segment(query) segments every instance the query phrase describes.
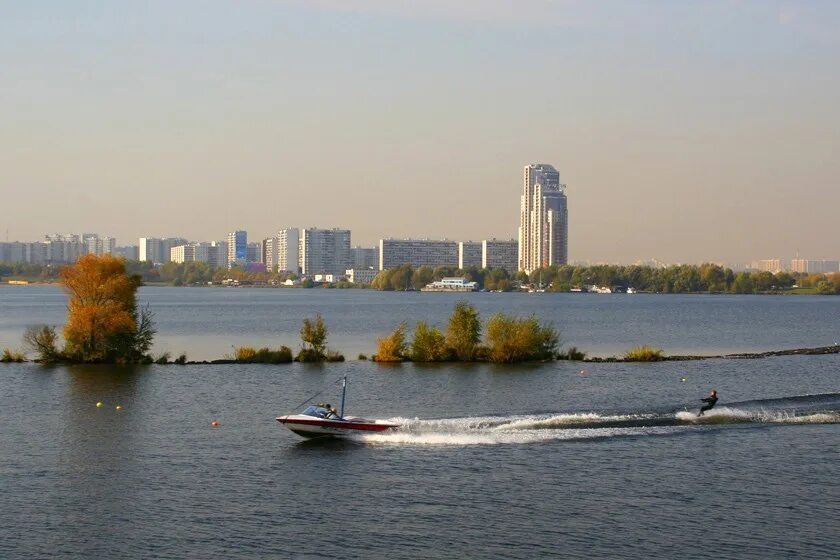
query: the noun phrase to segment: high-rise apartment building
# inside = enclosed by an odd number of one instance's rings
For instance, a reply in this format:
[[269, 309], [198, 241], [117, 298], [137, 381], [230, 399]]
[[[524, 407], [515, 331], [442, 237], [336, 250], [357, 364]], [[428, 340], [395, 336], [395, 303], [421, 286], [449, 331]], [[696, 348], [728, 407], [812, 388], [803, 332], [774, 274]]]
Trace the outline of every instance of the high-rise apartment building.
[[784, 270], [784, 262], [780, 259], [775, 258], [773, 259], [767, 259], [752, 261], [750, 265], [750, 268], [758, 271], [776, 273]]
[[458, 242], [458, 269], [464, 269], [473, 266], [481, 269], [482, 259], [482, 242], [465, 241], [467, 242]]
[[506, 240], [499, 240], [495, 239], [482, 241], [482, 260], [481, 267], [486, 269], [493, 268], [497, 269], [501, 268], [512, 274], [518, 270], [519, 245], [516, 239]]
[[231, 267], [235, 265], [244, 266], [247, 261], [248, 244], [247, 241], [247, 232], [242, 230], [238, 230], [233, 232], [229, 232], [227, 236], [227, 245], [228, 253], [226, 266]]
[[412, 239], [381, 239], [379, 243], [379, 270], [386, 270], [408, 264], [414, 267], [426, 266], [435, 267], [443, 266], [458, 267], [458, 242], [446, 240]]
[[140, 237], [139, 241], [138, 260], [161, 264], [170, 262], [171, 258], [171, 249], [174, 247], [189, 244], [188, 240], [181, 238], [162, 238]]
[[347, 229], [327, 229], [307, 228], [301, 230], [299, 245], [299, 262], [301, 273], [310, 276], [321, 273], [326, 274], [343, 275], [346, 269], [350, 268], [351, 260], [350, 244], [351, 232]]
[[792, 272], [816, 274], [814, 273], [828, 273], [840, 271], [840, 261], [834, 260], [829, 260], [821, 259], [817, 260], [801, 259], [792, 259], [790, 268]]
[[353, 268], [358, 270], [369, 269], [373, 269], [378, 270], [378, 249], [356, 246], [351, 249], [352, 258], [351, 261]]
[[518, 269], [530, 272], [538, 268], [558, 264], [566, 264], [568, 260], [568, 223], [567, 200], [565, 193], [566, 186], [560, 183], [559, 172], [550, 164], [531, 164], [524, 167], [524, 186], [521, 200], [518, 260]]

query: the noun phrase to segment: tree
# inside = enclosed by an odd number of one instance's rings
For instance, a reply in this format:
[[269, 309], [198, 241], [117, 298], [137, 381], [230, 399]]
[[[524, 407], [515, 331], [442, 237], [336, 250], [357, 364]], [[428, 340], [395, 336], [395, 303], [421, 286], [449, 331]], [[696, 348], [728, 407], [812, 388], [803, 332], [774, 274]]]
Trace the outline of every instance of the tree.
[[302, 348], [299, 356], [309, 358], [301, 361], [318, 361], [323, 359], [326, 354], [326, 349], [327, 329], [322, 317], [319, 313], [314, 320], [305, 317], [300, 333], [302, 344]]
[[153, 326], [149, 309], [137, 310], [136, 292], [141, 282], [140, 275], [130, 275], [126, 272], [124, 260], [108, 255], [100, 256], [84, 255], [74, 265], [63, 268], [60, 275], [64, 290], [69, 295], [68, 310], [68, 319], [63, 332], [65, 342], [64, 357], [71, 360], [84, 362], [133, 363], [141, 361], [148, 352], [155, 332]]
[[471, 304], [465, 301], [461, 301], [456, 304], [450, 317], [445, 337], [447, 346], [453, 351], [459, 361], [473, 361], [476, 357], [479, 343], [481, 336], [481, 325], [477, 311]]
[[401, 362], [406, 359], [407, 347], [405, 332], [406, 332], [406, 323], [401, 323], [390, 335], [377, 339], [377, 352], [373, 357], [374, 361], [381, 362]]
[[416, 326], [411, 346], [411, 360], [417, 362], [427, 362], [446, 361], [450, 354], [447, 348], [445, 338], [441, 332], [435, 327], [429, 327], [425, 321], [419, 321]]
[[516, 318], [499, 313], [490, 318], [487, 327], [488, 358], [491, 362], [506, 363], [552, 359], [556, 357], [559, 340], [559, 333], [549, 324], [543, 325], [533, 316], [525, 318]]

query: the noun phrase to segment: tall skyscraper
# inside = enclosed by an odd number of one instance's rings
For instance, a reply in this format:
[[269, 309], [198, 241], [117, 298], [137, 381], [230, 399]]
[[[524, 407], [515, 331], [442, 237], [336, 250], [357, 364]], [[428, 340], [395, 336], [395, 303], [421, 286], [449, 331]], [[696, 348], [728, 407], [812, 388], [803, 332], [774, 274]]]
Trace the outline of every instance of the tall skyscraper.
[[244, 266], [247, 259], [247, 232], [242, 230], [238, 230], [233, 232], [229, 232], [227, 238], [227, 250], [228, 248], [227, 265], [229, 268], [233, 265]]
[[566, 264], [568, 260], [568, 224], [567, 201], [565, 193], [565, 185], [560, 183], [559, 174], [555, 168], [548, 164], [532, 164], [524, 167], [524, 186], [521, 202], [519, 238], [519, 269], [529, 273], [538, 268], [558, 264]]

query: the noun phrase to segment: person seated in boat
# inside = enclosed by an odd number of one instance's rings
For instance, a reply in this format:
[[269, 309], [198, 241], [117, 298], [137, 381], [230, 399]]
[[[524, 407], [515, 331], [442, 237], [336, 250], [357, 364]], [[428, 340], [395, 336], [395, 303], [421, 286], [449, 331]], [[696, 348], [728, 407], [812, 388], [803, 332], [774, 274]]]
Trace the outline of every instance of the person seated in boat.
[[335, 407], [327, 403], [325, 407], [327, 411], [325, 418], [330, 419], [340, 419], [341, 417], [339, 416], [337, 411]]
[[704, 412], [712, 409], [715, 405], [718, 400], [717, 393], [714, 388], [710, 393], [709, 397], [702, 399], [703, 402], [708, 403], [702, 407], [698, 413], [698, 417], [703, 416]]

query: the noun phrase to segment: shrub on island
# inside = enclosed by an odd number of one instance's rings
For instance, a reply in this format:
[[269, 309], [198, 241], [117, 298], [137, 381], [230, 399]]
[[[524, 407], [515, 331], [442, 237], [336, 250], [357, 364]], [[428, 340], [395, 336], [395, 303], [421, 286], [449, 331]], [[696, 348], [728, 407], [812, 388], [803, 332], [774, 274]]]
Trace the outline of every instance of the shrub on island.
[[561, 360], [582, 361], [586, 359], [586, 352], [580, 351], [577, 347], [573, 346], [567, 350], [558, 354], [557, 359]]
[[301, 338], [301, 348], [295, 360], [302, 363], [311, 362], [343, 362], [345, 359], [343, 355], [335, 351], [328, 350], [327, 345], [327, 337], [328, 331], [322, 317], [319, 313], [314, 319], [305, 318], [300, 332]]
[[534, 316], [523, 318], [512, 317], [499, 313], [490, 318], [487, 325], [487, 349], [489, 362], [506, 363], [550, 360], [556, 357], [559, 340], [559, 333], [549, 324], [543, 324]]
[[664, 359], [665, 357], [662, 349], [656, 348], [646, 345], [640, 345], [642, 346], [637, 346], [627, 351], [624, 356], [624, 361], [633, 362], [645, 362], [660, 361]]
[[292, 350], [286, 346], [282, 346], [276, 350], [265, 347], [258, 349], [252, 347], [244, 346], [242, 347], [235, 347], [234, 360], [241, 363], [251, 363], [272, 364], [289, 363], [293, 361]]
[[533, 316], [521, 318], [498, 314], [493, 316], [487, 323], [486, 345], [481, 345], [482, 326], [477, 310], [467, 302], [459, 302], [454, 307], [445, 333], [423, 321], [417, 322], [411, 343], [406, 340], [406, 324], [402, 323], [391, 334], [377, 340], [377, 352], [373, 359], [378, 362], [485, 362], [506, 363], [552, 359], [556, 357], [560, 334], [552, 325], [542, 323]]
[[390, 335], [377, 339], [377, 352], [372, 356], [373, 361], [380, 362], [401, 362], [408, 359], [408, 345], [406, 341], [406, 323], [402, 322]]
[[7, 348], [6, 348], [0, 356], [0, 362], [5, 363], [21, 363], [26, 361], [26, 357], [25, 353], [18, 351], [13, 351]]

